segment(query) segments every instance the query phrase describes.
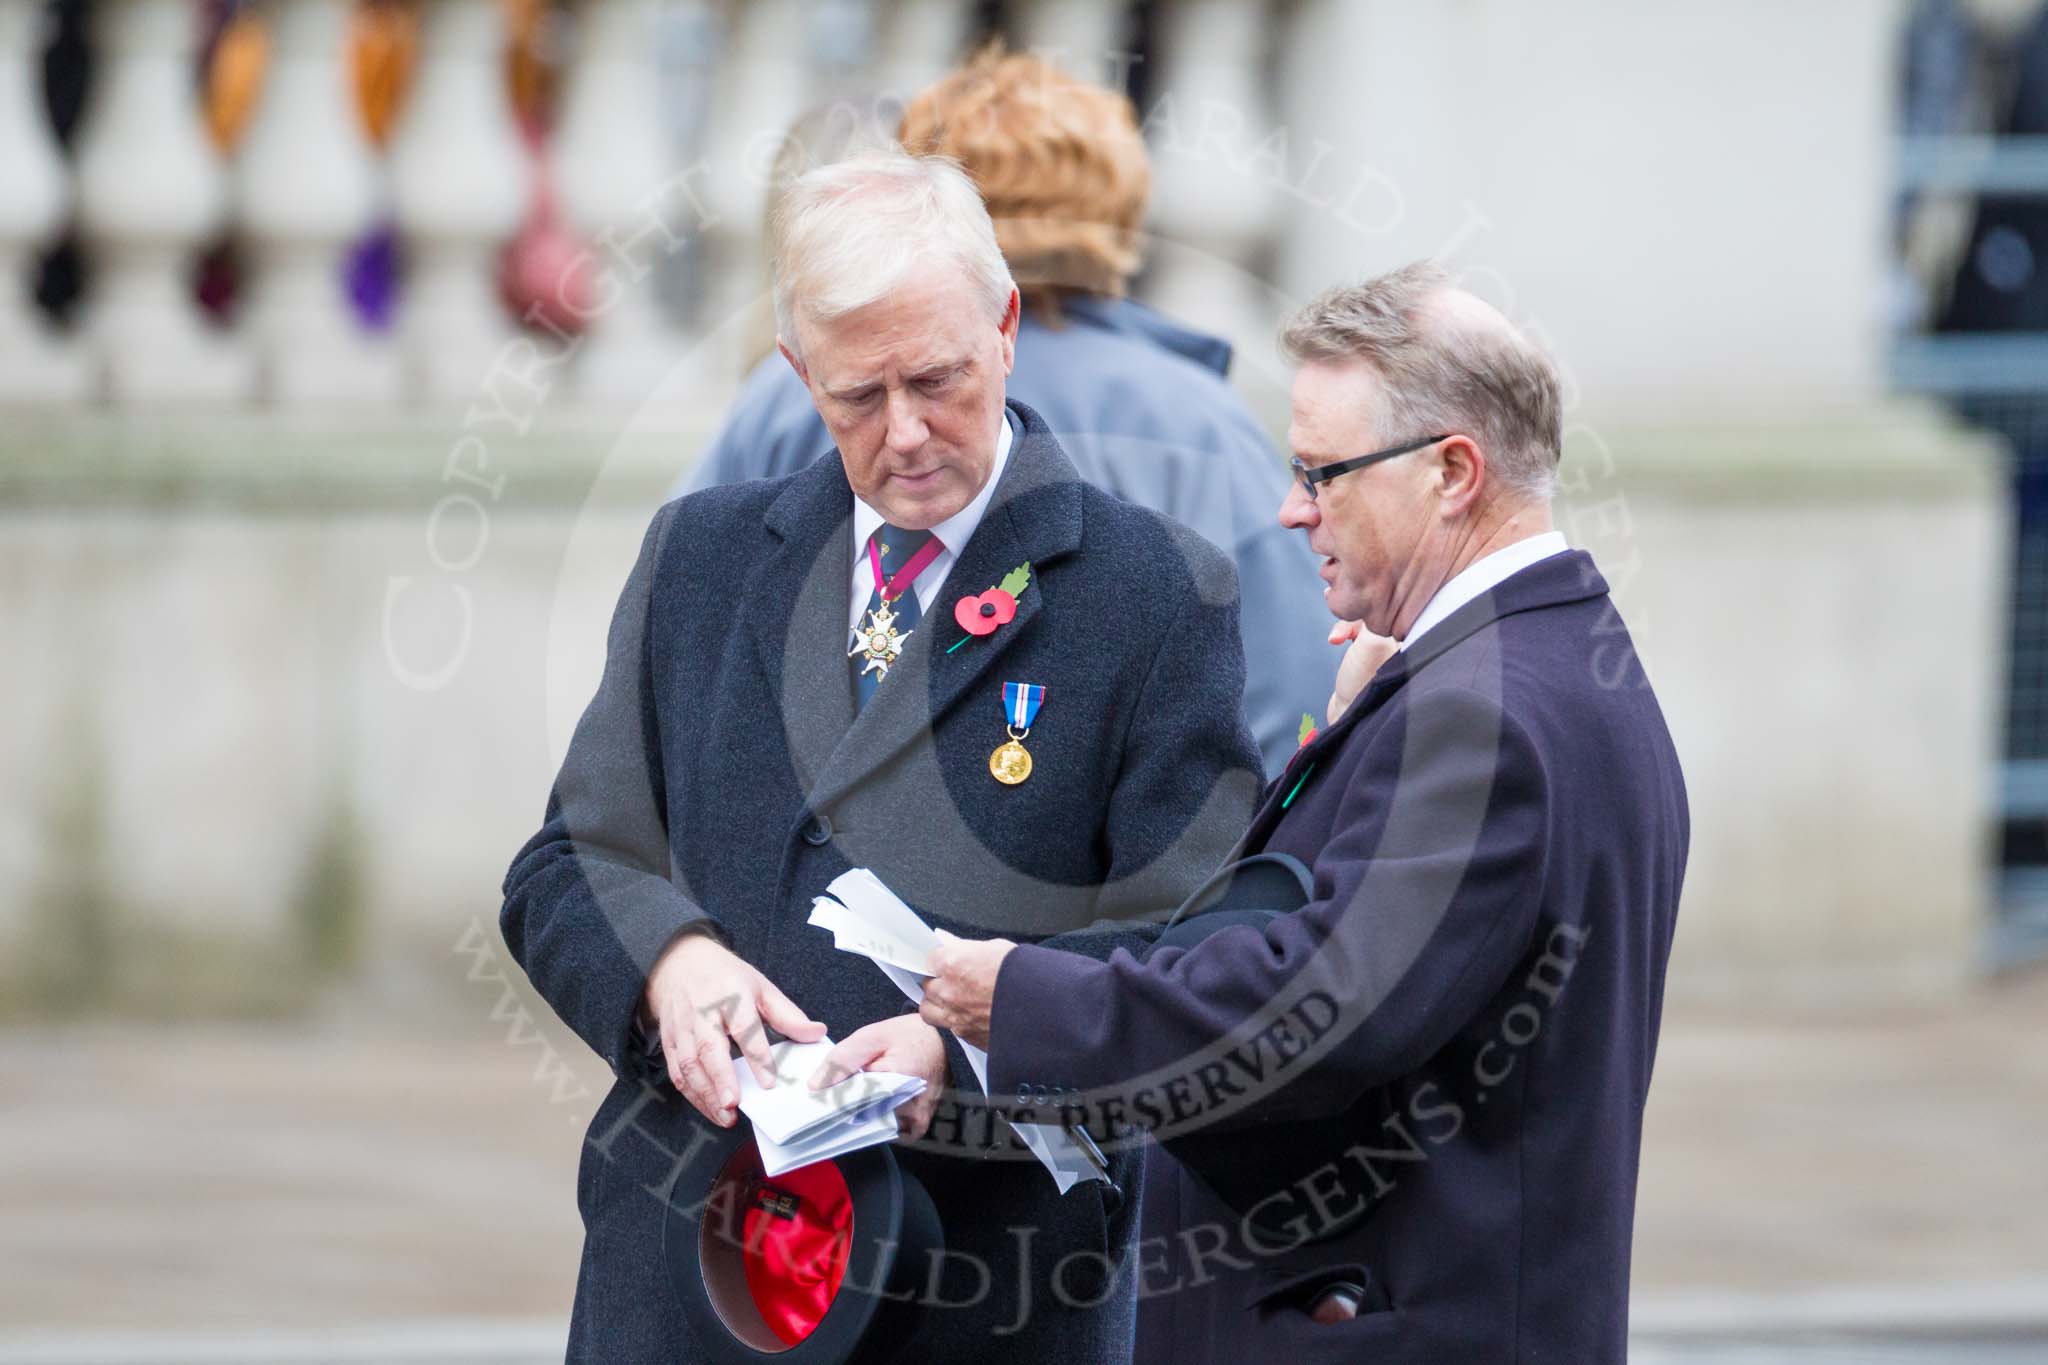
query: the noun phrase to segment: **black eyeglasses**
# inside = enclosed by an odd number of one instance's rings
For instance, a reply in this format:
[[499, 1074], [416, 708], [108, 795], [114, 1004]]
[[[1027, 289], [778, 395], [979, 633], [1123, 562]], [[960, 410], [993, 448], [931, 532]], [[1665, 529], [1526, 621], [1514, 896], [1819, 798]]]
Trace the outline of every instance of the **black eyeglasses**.
[[1308, 466], [1296, 455], [1290, 462], [1297, 479], [1312, 502], [1317, 499], [1317, 485], [1353, 471], [1424, 448], [1432, 444], [1449, 438], [1450, 433], [1432, 436], [1387, 449], [1314, 467]]

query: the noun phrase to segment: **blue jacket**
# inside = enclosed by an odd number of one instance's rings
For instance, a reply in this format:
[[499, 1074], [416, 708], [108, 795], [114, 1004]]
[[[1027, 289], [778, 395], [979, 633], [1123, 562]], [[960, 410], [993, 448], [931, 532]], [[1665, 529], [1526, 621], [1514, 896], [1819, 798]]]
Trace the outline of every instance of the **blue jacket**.
[[[1179, 1170], [1179, 1206], [1156, 1217], [1183, 1234], [1153, 1257], [1143, 1313], [1146, 1359], [1595, 1362], [1625, 1359], [1632, 1223], [1642, 1124], [1690, 829], [1682, 774], [1657, 702], [1592, 559], [1573, 551], [1526, 568], [1414, 640], [1272, 784], [1243, 849], [1291, 854], [1313, 867], [1313, 900], [1264, 928], [1224, 927], [1192, 948], [1160, 948], [1145, 962], [1119, 951], [1106, 963], [1030, 945], [1009, 953], [998, 977], [991, 1033], [992, 1094], [1096, 1091], [1091, 1118], [1242, 1136], [1244, 1163], [1257, 1168], [1265, 1123], [1324, 1123], [1344, 1155], [1275, 1192], [1266, 1218], [1298, 1225], [1302, 1236], [1250, 1238], [1226, 1208]], [[1365, 1312], [1348, 1324], [1314, 1325], [1303, 1310], [1320, 1288], [1340, 1279], [1360, 1286]], [[1306, 1236], [1362, 1213], [1363, 1221], [1318, 1243]], [[1189, 1228], [1209, 1255], [1190, 1264]]]
[[[705, 919], [836, 1038], [906, 1009], [895, 985], [805, 922], [813, 898], [849, 866], [868, 866], [934, 924], [960, 934], [1113, 946], [1153, 936], [1132, 918], [1185, 896], [1225, 855], [1257, 801], [1256, 756], [1237, 710], [1242, 684], [1230, 563], [1209, 545], [1080, 481], [1042, 420], [1013, 404], [1021, 433], [982, 521], [876, 696], [856, 715], [846, 627], [853, 496], [836, 455], [778, 480], [720, 487], [671, 501], [656, 516], [616, 609], [601, 685], [574, 733], [540, 828], [513, 859], [500, 921], [507, 944], [543, 997], [620, 1077], [590, 1124], [577, 1191], [587, 1233], [571, 1331], [572, 1359], [627, 1363], [693, 1359], [689, 1334], [662, 1268], [663, 1187], [703, 1121], [640, 1061], [632, 1021], [652, 960], [683, 927]], [[1101, 1259], [1126, 1250], [1136, 1200], [1129, 1160], [1118, 1168], [1133, 1197], [1120, 1206], [1089, 1181], [1058, 1197], [1049, 1174], [1019, 1150], [989, 1153], [1003, 1130], [948, 1099], [926, 1143], [898, 1151], [934, 1199], [949, 1248], [1002, 1271], [982, 1296], [950, 1282], [940, 1297], [966, 1306], [929, 1310], [917, 1359], [978, 1361], [1125, 1360], [1131, 1347], [1132, 1291]], [[988, 756], [1006, 737], [1002, 682], [1043, 683], [1044, 703], [1025, 742], [1035, 767], [1021, 786], [997, 783]], [[1012, 620], [987, 637], [967, 637], [950, 608], [1028, 560], [1034, 570]], [[978, 1087], [952, 1044], [954, 1089]]]
[[[1315, 558], [1302, 537], [1279, 526], [1274, 518], [1289, 478], [1256, 420], [1225, 379], [1231, 357], [1228, 343], [1180, 327], [1134, 301], [1084, 297], [1065, 301], [1063, 326], [1024, 313], [1008, 394], [1042, 415], [1086, 481], [1126, 500], [1157, 510], [1198, 532], [1235, 561], [1242, 600], [1241, 629], [1246, 660], [1245, 713], [1270, 775], [1294, 752], [1304, 711], [1322, 724], [1340, 653], [1325, 642], [1333, 621], [1323, 603]], [[796, 472], [832, 449], [832, 442], [804, 387], [781, 356], [771, 354], [751, 374], [689, 485], [696, 488]]]

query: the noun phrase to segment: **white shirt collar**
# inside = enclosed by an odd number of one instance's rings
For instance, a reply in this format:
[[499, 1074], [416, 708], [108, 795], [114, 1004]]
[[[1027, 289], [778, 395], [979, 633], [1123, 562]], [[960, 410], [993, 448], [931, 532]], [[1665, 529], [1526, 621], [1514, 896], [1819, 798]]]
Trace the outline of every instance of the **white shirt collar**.
[[1490, 591], [1515, 573], [1570, 549], [1561, 532], [1551, 531], [1527, 537], [1484, 556], [1470, 564], [1442, 586], [1426, 605], [1399, 646], [1403, 651], [1423, 634], [1460, 608]]
[[[921, 608], [927, 608], [969, 539], [977, 528], [1004, 473], [1014, 437], [1007, 406], [1000, 415], [995, 454], [990, 473], [977, 495], [959, 512], [931, 529], [945, 549], [912, 585]], [[866, 558], [867, 543], [885, 520], [881, 513], [856, 495], [854, 499], [853, 552], [853, 597], [848, 628], [855, 626], [873, 590], [873, 571]]]

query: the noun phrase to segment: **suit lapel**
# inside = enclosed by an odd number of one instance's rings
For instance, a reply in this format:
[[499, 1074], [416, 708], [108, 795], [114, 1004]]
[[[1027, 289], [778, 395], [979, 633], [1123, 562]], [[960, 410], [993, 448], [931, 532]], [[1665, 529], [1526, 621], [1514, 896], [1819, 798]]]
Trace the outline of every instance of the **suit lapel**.
[[1487, 625], [1512, 614], [1581, 601], [1606, 594], [1608, 587], [1586, 551], [1569, 551], [1537, 563], [1509, 577], [1492, 590], [1465, 604], [1383, 665], [1335, 724], [1329, 725], [1298, 753], [1271, 788], [1242, 841], [1239, 856], [1260, 851], [1289, 806], [1289, 797], [1307, 781], [1311, 767], [1329, 763], [1346, 738], [1432, 661]]
[[1384, 704], [1409, 678], [1405, 654], [1399, 654], [1387, 661], [1335, 723], [1327, 725], [1291, 759], [1279, 778], [1268, 788], [1264, 802], [1254, 816], [1236, 856], [1246, 856], [1260, 851], [1289, 807], [1296, 792], [1307, 784], [1316, 768], [1330, 762], [1350, 732]]
[[[981, 520], [890, 673], [844, 733], [812, 787], [811, 804], [820, 808], [834, 801], [909, 744], [925, 735], [989, 673], [1014, 642], [1025, 638], [1045, 611], [1042, 577], [1047, 567], [1080, 546], [1082, 512], [1079, 476], [1041, 421], [1016, 409], [1023, 423], [1002, 479]], [[954, 602], [993, 586], [1007, 573], [1028, 560], [1033, 566], [1032, 580], [1019, 598], [1017, 616], [987, 637], [968, 637], [954, 619]], [[999, 698], [991, 689], [988, 699], [992, 723]]]

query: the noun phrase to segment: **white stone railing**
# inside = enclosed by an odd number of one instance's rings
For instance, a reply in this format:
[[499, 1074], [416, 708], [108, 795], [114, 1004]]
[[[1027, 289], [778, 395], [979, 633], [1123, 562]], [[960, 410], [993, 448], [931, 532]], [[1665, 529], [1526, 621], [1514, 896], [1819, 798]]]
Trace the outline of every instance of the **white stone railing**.
[[[408, 107], [388, 153], [364, 143], [335, 51], [347, 0], [273, 0], [269, 83], [231, 159], [201, 134], [189, 0], [101, 0], [91, 109], [68, 158], [52, 142], [40, 104], [36, 0], [0, 1], [0, 402], [44, 405], [0, 414], [0, 617], [15, 724], [0, 766], [0, 845], [0, 982], [45, 924], [72, 924], [93, 876], [130, 927], [269, 923], [344, 841], [328, 804], [359, 813], [363, 899], [386, 925], [440, 926], [490, 900], [602, 662], [605, 625], [652, 508], [720, 416], [722, 392], [675, 408], [686, 431], [620, 429], [618, 396], [673, 359], [716, 352], [730, 387], [747, 329], [722, 324], [760, 302], [762, 171], [780, 128], [825, 94], [915, 87], [959, 52], [976, 14], [965, 0], [582, 0], [547, 165], [562, 219], [595, 266], [589, 331], [546, 375], [548, 414], [509, 390], [502, 420], [477, 392], [515, 323], [492, 292], [494, 257], [530, 204], [530, 151], [512, 134], [494, 0], [421, 0], [427, 17]], [[1887, 37], [1898, 7], [1847, 0], [1693, 8], [1676, 28], [1658, 6], [1361, 0], [1162, 0], [1137, 36], [1119, 0], [1012, 0], [1003, 17], [1013, 40], [1069, 56], [1139, 50], [1155, 159], [1153, 298], [1189, 322], [1240, 341], [1239, 383], [1285, 395], [1265, 314], [1335, 280], [1438, 254], [1559, 352], [1568, 372], [1561, 528], [1602, 563], [1656, 683], [1686, 766], [1696, 820], [1673, 991], [1738, 995], [1769, 979], [1802, 1000], [1847, 981], [1951, 984], [1967, 977], [1982, 921], [2008, 495], [1989, 444], [1878, 400], [1883, 225], [1890, 206]], [[388, 209], [413, 259], [393, 332], [361, 331], [334, 281], [339, 253]], [[32, 258], [75, 217], [89, 240], [90, 309], [68, 335], [53, 336], [20, 286]], [[185, 283], [200, 247], [225, 223], [239, 228], [250, 268], [246, 306], [225, 334], [201, 321]], [[197, 764], [222, 775], [205, 801], [169, 802]], [[552, 362], [545, 327], [513, 342]], [[161, 397], [189, 402], [182, 419], [144, 409]], [[687, 287], [655, 293], [657, 261]]]
[[[780, 133], [801, 110], [827, 96], [910, 92], [937, 74], [973, 41], [976, 8], [965, 0], [576, 0], [551, 137], [537, 149], [518, 134], [506, 77], [506, 16], [497, 0], [421, 0], [414, 65], [388, 148], [372, 145], [353, 87], [348, 41], [354, 0], [267, 0], [263, 80], [247, 125], [226, 153], [206, 134], [196, 70], [201, 16], [196, 0], [95, 0], [90, 100], [69, 156], [59, 149], [40, 99], [40, 0], [0, 0], [0, 333], [0, 404], [239, 407], [433, 406], [473, 396], [523, 324], [534, 344], [572, 353], [549, 383], [568, 398], [600, 403], [644, 394], [709, 337], [721, 386], [738, 373], [744, 328], [721, 325], [760, 304], [766, 280], [762, 235], [768, 170]], [[1268, 326], [1243, 288], [1244, 266], [1269, 244], [1271, 204], [1239, 184], [1217, 195], [1211, 167], [1161, 168], [1155, 227], [1182, 248], [1162, 255], [1156, 281], [1162, 299], [1188, 310], [1205, 300], [1211, 328], [1232, 334]], [[1181, 0], [1153, 9], [1154, 91], [1180, 81], [1189, 100], [1220, 101], [1241, 112], [1261, 105], [1259, 39], [1269, 8], [1236, 0]], [[1120, 0], [1014, 0], [1003, 17], [1013, 43], [1056, 53], [1077, 71], [1112, 79], [1134, 62], [1133, 8]], [[377, 223], [393, 220], [405, 262], [393, 328], [366, 326], [343, 291], [344, 259]], [[88, 289], [74, 326], [53, 329], [23, 286], [32, 262], [70, 221], [87, 257]], [[500, 253], [545, 202], [559, 233], [536, 267], [555, 276], [554, 306], [515, 318], [498, 288]], [[229, 228], [240, 247], [239, 301], [226, 328], [203, 316], [189, 283], [199, 254]]]

